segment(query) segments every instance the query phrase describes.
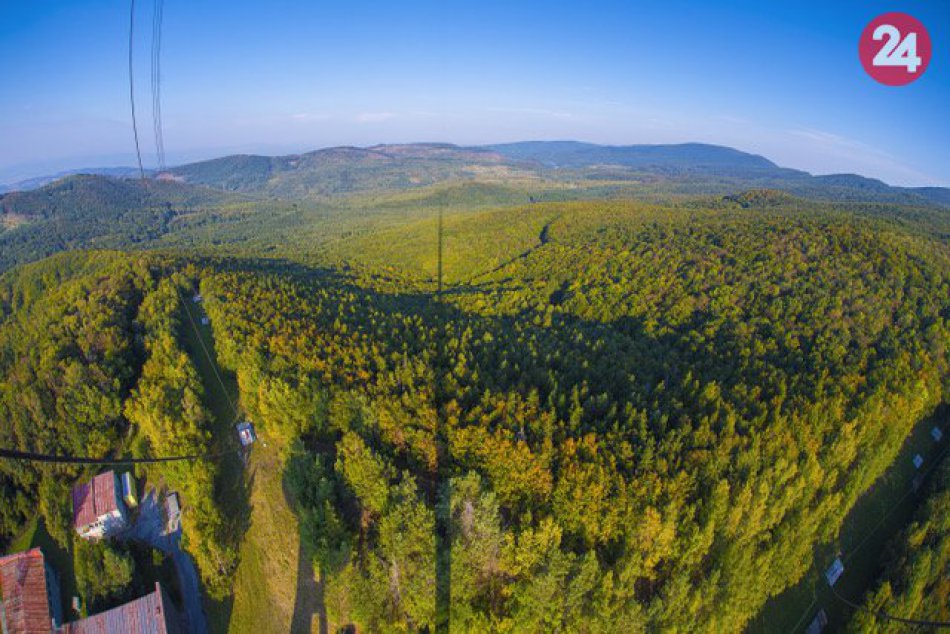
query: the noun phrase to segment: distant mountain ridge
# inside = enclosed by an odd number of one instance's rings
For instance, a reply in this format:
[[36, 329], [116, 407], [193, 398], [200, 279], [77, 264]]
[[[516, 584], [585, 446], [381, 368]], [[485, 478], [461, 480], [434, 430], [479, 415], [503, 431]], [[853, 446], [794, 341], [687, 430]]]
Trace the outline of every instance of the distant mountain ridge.
[[689, 169], [736, 168], [766, 170], [781, 170], [778, 166], [764, 157], [740, 151], [729, 147], [698, 143], [690, 143], [666, 145], [639, 145], [617, 146], [602, 145], [572, 141], [531, 141], [485, 146], [486, 148], [512, 159], [537, 162], [552, 167], [588, 167], [596, 165], [616, 165], [635, 168], [659, 167]]
[[[69, 176], [80, 175], [92, 175], [109, 176], [117, 178], [123, 178], [140, 176], [138, 168], [130, 167], [100, 167], [96, 168], [86, 168], [66, 170], [49, 175], [20, 180], [5, 185], [0, 183], [0, 194], [17, 191], [27, 191], [39, 188]], [[151, 173], [150, 169], [146, 171], [147, 175]]]
[[231, 191], [266, 194], [286, 198], [335, 195], [373, 189], [400, 189], [434, 184], [441, 181], [471, 178], [481, 169], [496, 167], [504, 172], [501, 176], [516, 176], [504, 156], [481, 148], [464, 148], [446, 144], [423, 143], [403, 145], [380, 145], [364, 148], [346, 146], [322, 149], [302, 154], [281, 156], [235, 155], [180, 166], [167, 170], [170, 174], [187, 182]]
[[[750, 188], [785, 190], [796, 196], [834, 201], [851, 201], [950, 206], [950, 189], [939, 187], [912, 188], [892, 186], [875, 179], [852, 174], [812, 175], [803, 171], [781, 167], [765, 157], [722, 146], [699, 143], [612, 146], [572, 141], [532, 141], [468, 147], [442, 143], [393, 144], [364, 147], [333, 147], [300, 154], [277, 156], [239, 154], [186, 164], [168, 169], [162, 176], [182, 182], [224, 191], [284, 199], [298, 199], [344, 195], [353, 193], [410, 189], [452, 181], [479, 180], [495, 182], [546, 179], [556, 181], [649, 183], [683, 194], [725, 195]], [[48, 184], [53, 176], [24, 181], [24, 190]], [[130, 168], [114, 168], [112, 175], [120, 178], [137, 174]]]

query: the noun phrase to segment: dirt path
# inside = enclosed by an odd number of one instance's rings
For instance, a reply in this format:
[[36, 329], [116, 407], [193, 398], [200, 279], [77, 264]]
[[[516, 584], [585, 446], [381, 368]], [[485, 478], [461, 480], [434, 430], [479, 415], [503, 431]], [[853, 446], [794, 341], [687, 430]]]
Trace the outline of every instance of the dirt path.
[[160, 502], [154, 489], [148, 492], [141, 502], [135, 524], [119, 536], [120, 539], [145, 543], [170, 555], [177, 571], [187, 625], [187, 631], [196, 634], [206, 634], [208, 630], [204, 612], [201, 603], [200, 583], [197, 571], [191, 558], [180, 548], [180, 529], [170, 534], [164, 534]]

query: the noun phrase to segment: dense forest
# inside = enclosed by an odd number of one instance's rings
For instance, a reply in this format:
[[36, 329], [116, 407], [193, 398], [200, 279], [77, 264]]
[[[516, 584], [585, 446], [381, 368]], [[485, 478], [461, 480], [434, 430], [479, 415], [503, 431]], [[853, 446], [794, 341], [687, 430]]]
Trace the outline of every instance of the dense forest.
[[[945, 264], [922, 257], [930, 249], [884, 227], [828, 217], [711, 214], [704, 218], [625, 207], [570, 206], [559, 208], [540, 245], [482, 278], [477, 285], [454, 285], [440, 300], [372, 275], [363, 283], [320, 270], [280, 268], [234, 260], [211, 264], [201, 282], [225, 366], [237, 373], [244, 406], [268, 433], [288, 443], [290, 480], [298, 488], [303, 522], [326, 580], [326, 606], [332, 622], [370, 630], [415, 629], [436, 624], [436, 518], [441, 508], [451, 519], [451, 620], [463, 629], [501, 630], [740, 629], [764, 602], [803, 575], [814, 543], [832, 539], [845, 511], [891, 462], [912, 424], [933, 410], [947, 392], [948, 288]], [[449, 465], [439, 464], [439, 434], [447, 438]]]
[[[250, 462], [243, 487], [257, 487], [254, 468], [279, 469], [285, 502], [298, 520], [302, 554], [318, 573], [321, 614], [333, 630], [353, 625], [359, 631], [430, 631], [449, 621], [456, 631], [742, 631], [767, 601], [805, 576], [817, 546], [834, 542], [845, 515], [892, 463], [911, 429], [950, 400], [950, 260], [947, 211], [920, 202], [829, 203], [765, 189], [689, 198], [660, 185], [631, 201], [618, 182], [573, 188], [548, 180], [537, 190], [523, 173], [518, 182], [438, 183], [387, 193], [361, 191], [345, 200], [259, 201], [172, 182], [139, 201], [151, 211], [128, 217], [117, 203], [111, 231], [44, 246], [23, 233], [72, 222], [40, 205], [26, 226], [0, 233], [0, 242], [23, 240], [2, 267], [99, 241], [136, 250], [74, 252], [19, 266], [0, 276], [0, 446], [50, 453], [103, 456], [210, 454], [209, 458], [139, 470], [140, 477], [181, 492], [185, 549], [195, 559], [209, 601], [240, 602], [230, 584], [242, 565], [243, 522], [222, 491], [223, 468], [213, 454], [233, 447], [232, 420], [219, 424], [187, 334], [195, 327], [184, 305], [198, 289], [213, 332], [215, 361], [237, 384], [240, 410], [257, 425], [267, 463]], [[133, 553], [74, 547], [68, 488], [91, 471], [3, 461], [0, 465], [0, 540], [8, 545], [38, 513], [54, 539], [73, 550], [81, 592], [96, 606], [122, 596], [122, 581], [144, 565]], [[942, 618], [920, 596], [945, 593], [944, 469], [919, 516], [889, 551], [880, 584], [865, 599], [872, 608]], [[251, 157], [239, 163], [251, 179], [227, 187], [247, 193], [305, 187], [288, 162], [262, 164]], [[444, 210], [443, 292], [437, 292], [437, 211]], [[198, 165], [189, 175], [208, 184], [228, 166]], [[101, 196], [100, 181], [78, 181], [79, 191]], [[129, 186], [120, 191], [133, 207], [141, 194]], [[874, 622], [855, 616], [855, 629], [874, 628]], [[397, 177], [391, 165], [378, 178]]]

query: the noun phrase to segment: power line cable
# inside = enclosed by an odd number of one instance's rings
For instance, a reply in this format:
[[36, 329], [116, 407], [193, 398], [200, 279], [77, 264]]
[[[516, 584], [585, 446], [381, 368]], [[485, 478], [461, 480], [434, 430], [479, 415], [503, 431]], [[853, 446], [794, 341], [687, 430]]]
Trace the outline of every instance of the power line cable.
[[[893, 504], [887, 510], [873, 527], [866, 533], [862, 539], [845, 554], [842, 557], [842, 562], [844, 563], [850, 560], [863, 546], [873, 534], [886, 520], [895, 509], [900, 506], [909, 495], [916, 491], [912, 486]], [[950, 447], [948, 444], [936, 454], [927, 467], [920, 474], [922, 480], [928, 476], [932, 470], [941, 463]]]
[[230, 394], [226, 387], [222, 377], [218, 371], [217, 364], [204, 342], [197, 324], [187, 305], [178, 285], [172, 282], [184, 310], [195, 333], [196, 338], [205, 355], [214, 374], [221, 388], [225, 398], [235, 415], [235, 422], [241, 418], [241, 413], [235, 402], [231, 399]]
[[103, 458], [81, 457], [66, 454], [62, 455], [46, 454], [0, 448], [0, 459], [17, 460], [46, 463], [96, 465], [106, 466], [113, 465], [144, 464], [183, 461], [194, 461], [203, 459], [210, 460], [216, 459], [232, 453], [232, 450], [208, 454], [182, 455], [178, 456], [135, 458]]
[[153, 130], [159, 170], [163, 171], [166, 167], [161, 106], [161, 49], [164, 0], [153, 0], [153, 20], [151, 57], [151, 78], [152, 100]]
[[869, 612], [877, 618], [906, 624], [923, 626], [933, 628], [950, 628], [950, 621], [932, 621], [901, 617], [895, 616], [881, 610], [875, 610], [866, 606], [857, 604], [840, 595], [832, 585], [832, 592], [836, 598], [856, 610], [861, 610]]
[[129, 42], [128, 47], [128, 68], [130, 105], [134, 139], [138, 165], [142, 182], [145, 183], [145, 177], [141, 154], [137, 125], [135, 106], [134, 75], [133, 60], [134, 62], [134, 36], [135, 14], [135, 0], [130, 0]]
[[[912, 486], [895, 502], [885, 512], [874, 526], [869, 529], [857, 544], [841, 555], [842, 563], [849, 561], [864, 545], [886, 520], [904, 501], [915, 490]], [[930, 622], [916, 621], [890, 615], [882, 610], [876, 611], [856, 604], [839, 595], [834, 586], [829, 586], [835, 597], [855, 609], [861, 609], [870, 611], [881, 618], [907, 623], [935, 627], [950, 627], [950, 622], [942, 624]], [[946, 445], [935, 455], [928, 466], [920, 474], [922, 479], [928, 476], [943, 460], [950, 446]], [[813, 607], [816, 601], [813, 601], [803, 613], [802, 617], [792, 631], [796, 631], [798, 627]]]

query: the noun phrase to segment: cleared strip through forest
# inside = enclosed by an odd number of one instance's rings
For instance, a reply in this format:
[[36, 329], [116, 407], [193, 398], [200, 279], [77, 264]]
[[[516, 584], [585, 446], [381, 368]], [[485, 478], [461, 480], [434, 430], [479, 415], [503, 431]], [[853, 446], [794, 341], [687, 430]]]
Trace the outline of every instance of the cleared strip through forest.
[[[888, 469], [856, 503], [845, 518], [837, 542], [819, 547], [811, 570], [794, 586], [769, 601], [746, 629], [749, 634], [784, 632], [791, 634], [804, 631], [820, 609], [826, 611], [831, 631], [841, 630], [850, 616], [850, 609], [836, 598], [825, 580], [824, 571], [841, 552], [846, 569], [835, 587], [839, 594], [859, 603], [874, 582], [878, 571], [880, 554], [889, 540], [909, 522], [921, 498], [913, 489], [914, 478], [919, 474], [931, 474], [938, 461], [946, 457], [947, 441], [936, 443], [929, 432], [936, 425], [945, 430], [950, 426], [950, 411], [945, 407], [934, 415], [918, 422], [906, 440], [894, 462]], [[919, 472], [913, 465], [912, 459], [918, 453], [925, 459]], [[925, 484], [921, 482], [918, 490], [923, 492]]]
[[[231, 405], [238, 401], [238, 389], [234, 377], [222, 370], [217, 363], [211, 326], [199, 326], [203, 312], [199, 304], [192, 303], [188, 298], [182, 298], [182, 306], [185, 313], [181, 328], [184, 347], [199, 373], [205, 393], [204, 400], [213, 417], [213, 442], [219, 449], [235, 446], [233, 421], [236, 417]], [[216, 494], [228, 518], [233, 520], [232, 530], [242, 533], [249, 513], [242, 460], [236, 450], [221, 456], [216, 484]], [[205, 607], [212, 631], [225, 631], [230, 615], [230, 606], [206, 600]]]

